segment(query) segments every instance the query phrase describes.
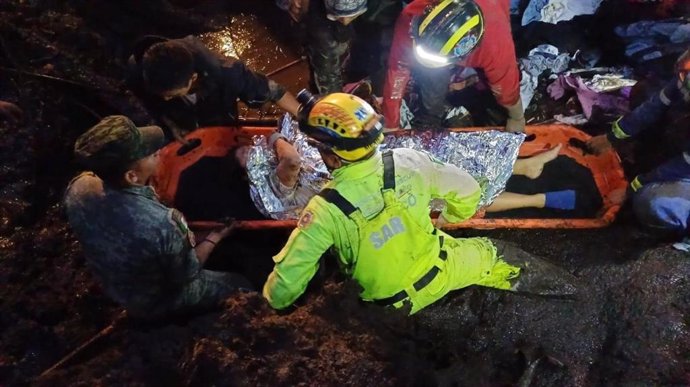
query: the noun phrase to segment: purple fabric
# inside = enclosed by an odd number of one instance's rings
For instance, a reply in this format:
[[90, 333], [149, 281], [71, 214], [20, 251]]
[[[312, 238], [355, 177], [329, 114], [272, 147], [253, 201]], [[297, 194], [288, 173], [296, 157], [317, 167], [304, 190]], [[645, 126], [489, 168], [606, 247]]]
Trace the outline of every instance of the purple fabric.
[[598, 93], [590, 89], [584, 82], [583, 78], [573, 75], [559, 75], [558, 79], [548, 86], [547, 90], [549, 94], [553, 99], [557, 100], [563, 97], [567, 91], [575, 90], [584, 114], [587, 119], [591, 118], [593, 107], [596, 106], [607, 112], [622, 115], [629, 112], [629, 103], [630, 87], [625, 87], [617, 91], [608, 93]]

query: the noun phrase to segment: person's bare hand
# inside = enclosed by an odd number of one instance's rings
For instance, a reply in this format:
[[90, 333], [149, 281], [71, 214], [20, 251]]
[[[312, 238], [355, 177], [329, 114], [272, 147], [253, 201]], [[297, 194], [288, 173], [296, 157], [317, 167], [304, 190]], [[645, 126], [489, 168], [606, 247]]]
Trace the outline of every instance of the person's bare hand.
[[222, 240], [232, 234], [237, 227], [237, 221], [233, 221], [228, 223], [223, 226], [217, 228], [205, 235], [203, 239], [207, 239], [217, 244]]
[[525, 131], [525, 127], [526, 123], [524, 117], [518, 119], [514, 119], [510, 117], [509, 117], [506, 122], [505, 131], [515, 133], [522, 133]]
[[4, 101], [0, 101], [0, 118], [3, 118], [13, 123], [16, 123], [22, 120], [23, 116], [23, 111], [19, 107], [12, 103]]
[[612, 148], [612, 145], [608, 139], [606, 135], [599, 135], [594, 137], [593, 137], [586, 142], [587, 149], [595, 155], [599, 155], [607, 151]]
[[437, 229], [441, 229], [442, 228], [447, 224], [448, 224], [448, 220], [441, 214], [440, 213], [434, 224]]

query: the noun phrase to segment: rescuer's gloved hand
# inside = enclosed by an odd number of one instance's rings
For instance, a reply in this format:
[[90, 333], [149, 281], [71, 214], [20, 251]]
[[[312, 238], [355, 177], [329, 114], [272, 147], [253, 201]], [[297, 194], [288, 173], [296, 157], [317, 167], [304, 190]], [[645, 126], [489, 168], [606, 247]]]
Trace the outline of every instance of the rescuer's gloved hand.
[[508, 117], [505, 130], [509, 132], [524, 132], [526, 122], [525, 121], [524, 112], [522, 103], [521, 99], [519, 99], [514, 105], [510, 106], [505, 106], [508, 112]]

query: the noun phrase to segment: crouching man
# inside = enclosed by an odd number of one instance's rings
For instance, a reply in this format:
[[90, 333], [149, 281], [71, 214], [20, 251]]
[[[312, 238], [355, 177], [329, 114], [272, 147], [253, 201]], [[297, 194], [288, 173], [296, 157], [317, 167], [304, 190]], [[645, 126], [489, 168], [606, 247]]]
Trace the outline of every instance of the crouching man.
[[[690, 146], [686, 145], [684, 151], [646, 173], [636, 176], [631, 183], [628, 192], [632, 199], [633, 209], [640, 223], [653, 229], [674, 233], [687, 238], [690, 232]], [[624, 142], [632, 140], [644, 131], [656, 131], [658, 138], [662, 137], [664, 128], [656, 124], [675, 105], [680, 105], [687, 109], [690, 104], [690, 49], [677, 60], [675, 71], [675, 77], [661, 90], [632, 111], [614, 122], [610, 131], [605, 134], [594, 137], [587, 144], [595, 154], [600, 154]]]
[[574, 293], [574, 288], [566, 283], [570, 274], [552, 270], [548, 273], [559, 273], [552, 280], [547, 277], [547, 262], [532, 260], [526, 273], [522, 273], [529, 255], [504, 243], [496, 244], [487, 238], [454, 238], [435, 228], [429, 216], [429, 203], [432, 198], [444, 198], [447, 204], [441, 219], [456, 222], [470, 218], [475, 212], [480, 199], [480, 186], [469, 174], [455, 166], [438, 161], [425, 153], [409, 149], [396, 149], [382, 153], [377, 146], [383, 140], [382, 125], [372, 107], [356, 96], [336, 92], [317, 102], [305, 100], [300, 126], [319, 150], [325, 163], [332, 172], [333, 180], [308, 203], [286, 245], [274, 258], [275, 266], [263, 287], [263, 295], [275, 309], [287, 308], [303, 293], [318, 268], [321, 255], [333, 247], [344, 271], [363, 287], [360, 296], [363, 300], [397, 308], [409, 305], [410, 313], [414, 313], [442, 298], [451, 291], [474, 285], [510, 290], [529, 290], [539, 294]]
[[108, 116], [77, 139], [74, 149], [77, 159], [93, 172], [85, 172], [76, 177], [67, 188], [65, 204], [69, 221], [86, 255], [88, 264], [101, 282], [106, 294], [125, 307], [130, 315], [150, 319], [212, 307], [240, 288], [250, 288], [248, 281], [238, 274], [215, 272], [202, 269], [204, 263], [218, 242], [232, 232], [231, 226], [212, 232], [202, 241], [196, 242], [181, 213], [160, 203], [153, 188], [147, 184], [158, 165], [158, 149], [164, 145], [164, 134], [158, 126], [136, 127], [126, 116]]

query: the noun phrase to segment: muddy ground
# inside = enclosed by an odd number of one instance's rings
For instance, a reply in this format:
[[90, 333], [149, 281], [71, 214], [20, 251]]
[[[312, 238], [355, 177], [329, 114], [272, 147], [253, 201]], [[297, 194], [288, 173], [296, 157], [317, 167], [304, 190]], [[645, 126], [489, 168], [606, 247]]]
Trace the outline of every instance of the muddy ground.
[[[123, 64], [130, 45], [139, 35], [154, 34], [174, 37], [197, 33], [221, 49], [232, 49], [258, 71], [270, 72], [300, 57], [284, 16], [268, 1], [178, 1], [35, 0], [0, 1], [0, 99], [16, 102], [25, 112], [25, 120], [17, 125], [0, 124], [0, 386], [55, 386], [368, 385], [519, 386], [690, 385], [690, 257], [669, 248], [669, 240], [637, 228], [627, 207], [613, 226], [602, 230], [463, 231], [458, 236], [482, 235], [509, 240], [566, 268], [580, 279], [581, 296], [576, 299], [548, 299], [476, 288], [457, 292], [412, 318], [356, 301], [356, 287], [339, 277], [332, 262], [327, 262], [296, 309], [276, 314], [257, 294], [247, 293], [229, 299], [222, 309], [205, 315], [154, 325], [122, 320], [111, 333], [64, 366], [39, 379], [40, 373], [115, 320], [121, 310], [106, 298], [85, 267], [82, 252], [66, 224], [60, 201], [65, 185], [77, 171], [70, 154], [74, 139], [102, 116], [115, 113], [131, 115], [139, 124], [150, 119], [137, 100], [122, 87]], [[223, 244], [211, 263], [216, 267], [243, 271], [259, 286], [271, 268], [270, 256], [285, 242], [285, 231], [250, 235], [240, 233]], [[666, 1], [632, 6], [625, 2], [607, 1], [601, 17], [609, 21], [615, 13], [629, 21], [645, 17], [679, 16], [678, 2]], [[308, 83], [306, 64], [301, 63], [274, 76], [295, 91]], [[274, 113], [271, 108], [246, 114], [255, 117]], [[530, 114], [537, 118], [549, 104]]]

